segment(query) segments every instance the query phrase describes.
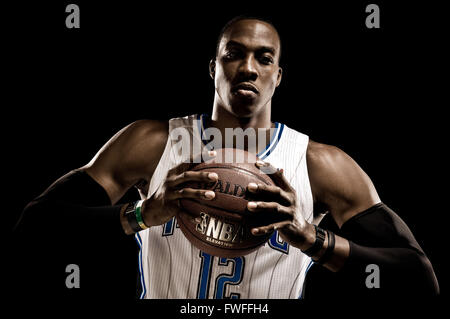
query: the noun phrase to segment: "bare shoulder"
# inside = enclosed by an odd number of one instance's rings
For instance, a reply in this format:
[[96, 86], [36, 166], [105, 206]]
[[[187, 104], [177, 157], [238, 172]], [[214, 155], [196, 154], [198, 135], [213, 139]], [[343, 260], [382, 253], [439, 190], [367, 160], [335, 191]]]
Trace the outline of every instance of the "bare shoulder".
[[120, 153], [120, 157], [126, 159], [130, 153], [135, 160], [139, 160], [142, 156], [147, 158], [159, 154], [158, 150], [164, 149], [168, 136], [168, 122], [157, 121], [153, 120], [139, 120], [126, 126], [118, 132], [102, 147], [93, 160], [95, 160], [100, 156], [114, 156]]
[[343, 182], [349, 171], [353, 171], [354, 164], [349, 156], [339, 148], [335, 146], [320, 143], [310, 140], [308, 146], [306, 155], [307, 157], [308, 172], [313, 192], [316, 198], [322, 198], [339, 185], [336, 184]]
[[122, 143], [121, 152], [124, 159], [124, 164], [129, 166], [131, 170], [135, 169], [142, 172], [147, 176], [151, 176], [163, 153], [167, 142], [168, 136], [169, 126], [168, 122], [149, 120], [139, 120], [131, 124], [125, 129], [124, 136], [124, 142]]
[[351, 157], [338, 147], [330, 145], [310, 141], [308, 146], [307, 157], [308, 171], [312, 190], [315, 201], [325, 204], [334, 214], [335, 219], [338, 223], [346, 220], [355, 214], [366, 209], [379, 202], [379, 198], [375, 188], [370, 178], [356, 162]]
[[145, 147], [145, 146], [149, 147], [153, 152], [155, 147], [157, 148], [164, 147], [167, 141], [168, 135], [169, 125], [168, 121], [161, 121], [151, 120], [145, 119], [147, 120], [139, 120], [130, 124], [117, 133], [122, 136], [123, 142], [132, 148], [141, 146]]
[[308, 164], [309, 163], [316, 165], [323, 165], [328, 166], [327, 164], [335, 163], [337, 161], [345, 160], [344, 158], [349, 156], [336, 146], [320, 143], [310, 140], [308, 144], [307, 153]]
[[310, 176], [318, 180], [328, 180], [332, 175], [334, 178], [346, 176], [352, 173], [360, 173], [363, 171], [352, 158], [342, 150], [335, 146], [320, 143], [310, 140], [308, 146], [306, 155]]
[[150, 164], [157, 164], [164, 151], [167, 142], [169, 131], [169, 123], [165, 121], [145, 120], [141, 120], [131, 124], [128, 128], [129, 140], [125, 149], [129, 149], [135, 160], [140, 164], [148, 166]]
[[142, 119], [144, 120], [139, 120], [131, 123], [118, 132], [118, 134], [125, 134], [133, 138], [139, 138], [147, 136], [162, 135], [168, 135], [168, 121], [161, 121], [146, 119]]

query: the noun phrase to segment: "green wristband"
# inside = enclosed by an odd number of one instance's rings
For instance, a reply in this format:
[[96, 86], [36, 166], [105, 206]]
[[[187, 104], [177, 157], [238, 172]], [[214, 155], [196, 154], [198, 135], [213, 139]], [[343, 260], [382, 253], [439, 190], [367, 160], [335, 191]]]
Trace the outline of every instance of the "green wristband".
[[139, 225], [142, 229], [143, 230], [148, 228], [145, 224], [143, 220], [142, 214], [141, 212], [141, 208], [144, 201], [145, 200], [142, 200], [138, 201], [135, 207], [135, 211], [136, 219]]

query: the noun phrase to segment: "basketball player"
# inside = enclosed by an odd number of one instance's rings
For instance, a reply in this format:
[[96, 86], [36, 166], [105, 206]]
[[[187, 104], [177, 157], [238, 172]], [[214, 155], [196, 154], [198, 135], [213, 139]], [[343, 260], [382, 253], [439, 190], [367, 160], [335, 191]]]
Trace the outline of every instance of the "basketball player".
[[[74, 263], [79, 263], [81, 274], [85, 271], [92, 282], [86, 286], [96, 289], [96, 295], [124, 293], [114, 289], [121, 277], [128, 276], [131, 271], [127, 266], [115, 267], [115, 263], [125, 264], [130, 252], [135, 253], [133, 236], [138, 244], [138, 297], [144, 298], [319, 298], [356, 297], [397, 293], [405, 294], [436, 295], [439, 289], [431, 264], [404, 222], [381, 201], [370, 179], [352, 158], [338, 148], [311, 141], [307, 136], [271, 119], [271, 99], [282, 78], [282, 70], [279, 64], [281, 48], [280, 38], [272, 23], [254, 18], [237, 18], [227, 24], [218, 38], [216, 57], [210, 61], [210, 74], [216, 86], [211, 116], [194, 115], [163, 122], [144, 120], [133, 123], [118, 132], [95, 156], [87, 165], [71, 172], [57, 181], [45, 192], [26, 207], [22, 223], [23, 237], [30, 231], [36, 240], [49, 233], [51, 242], [64, 241], [70, 248], [58, 250]], [[247, 189], [252, 198], [247, 208], [256, 214], [274, 215], [279, 222], [251, 229], [255, 236], [275, 231], [268, 243], [249, 255], [235, 258], [221, 258], [208, 255], [194, 247], [182, 234], [174, 217], [179, 208], [178, 200], [184, 198], [200, 198], [214, 201], [215, 193], [209, 190], [186, 188], [185, 183], [193, 181], [211, 182], [219, 179], [215, 173], [189, 171], [183, 162], [187, 159], [177, 153], [169, 133], [178, 128], [185, 128], [193, 139], [204, 138], [205, 129], [218, 128], [225, 137], [226, 128], [264, 129], [269, 144], [255, 150], [261, 160], [257, 166], [276, 168], [272, 176], [277, 186], [249, 184]], [[116, 204], [132, 186], [137, 187], [142, 199], [136, 203]], [[378, 270], [369, 281], [367, 269]]]

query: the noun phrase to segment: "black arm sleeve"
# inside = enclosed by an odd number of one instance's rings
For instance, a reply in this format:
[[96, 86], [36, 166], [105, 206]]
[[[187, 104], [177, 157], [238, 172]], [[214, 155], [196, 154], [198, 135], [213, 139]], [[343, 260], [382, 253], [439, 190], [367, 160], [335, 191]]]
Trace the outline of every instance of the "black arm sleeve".
[[[122, 228], [119, 216], [121, 205], [112, 206], [106, 191], [84, 171], [74, 171], [53, 184], [41, 195], [27, 205], [15, 230], [14, 243], [14, 253], [13, 286], [15, 292], [25, 297], [49, 297], [54, 298], [69, 297], [93, 297], [97, 298], [108, 297], [133, 298], [136, 294], [137, 258], [137, 247], [133, 236], [126, 235]], [[65, 270], [68, 264], [76, 264], [79, 268], [80, 288], [66, 288], [66, 278], [71, 274]]]
[[319, 265], [312, 266], [306, 277], [304, 295], [305, 299], [323, 298], [324, 294], [330, 298], [343, 297], [363, 298], [370, 297], [413, 296], [433, 296], [439, 294], [439, 286], [430, 262], [408, 227], [400, 217], [382, 202], [351, 218], [339, 229], [329, 214], [321, 221], [320, 226], [328, 229], [350, 241], [350, 254], [343, 268], [338, 272], [334, 273]]

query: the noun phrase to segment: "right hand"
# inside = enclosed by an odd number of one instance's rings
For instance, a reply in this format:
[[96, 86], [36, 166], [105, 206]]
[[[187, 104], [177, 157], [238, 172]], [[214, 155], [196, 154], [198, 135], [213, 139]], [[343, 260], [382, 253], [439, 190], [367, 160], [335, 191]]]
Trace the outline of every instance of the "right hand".
[[200, 172], [192, 171], [188, 170], [194, 165], [191, 163], [182, 163], [170, 170], [165, 180], [161, 186], [153, 196], [145, 200], [142, 206], [142, 213], [145, 224], [149, 227], [163, 224], [170, 220], [181, 209], [179, 205], [179, 200], [183, 198], [193, 198], [205, 200], [211, 200], [215, 198], [215, 194], [212, 190], [197, 189], [185, 187], [187, 182], [214, 182], [218, 180], [218, 174], [204, 171]]

